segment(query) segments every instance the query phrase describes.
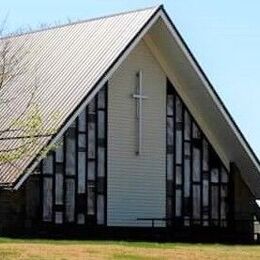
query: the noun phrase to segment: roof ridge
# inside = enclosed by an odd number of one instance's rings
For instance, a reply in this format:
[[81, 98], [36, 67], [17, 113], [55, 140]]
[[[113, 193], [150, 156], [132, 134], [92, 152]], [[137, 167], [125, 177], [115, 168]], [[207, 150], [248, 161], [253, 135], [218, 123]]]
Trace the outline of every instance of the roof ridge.
[[106, 15], [90, 18], [80, 20], [72, 22], [70, 22], [62, 24], [54, 25], [49, 27], [36, 29], [34, 30], [30, 30], [26, 32], [23, 32], [15, 34], [12, 35], [12, 34], [1, 37], [0, 36], [0, 40], [8, 39], [13, 38], [20, 37], [26, 35], [32, 34], [40, 32], [62, 28], [84, 23], [90, 22], [102, 19], [109, 18], [122, 15], [125, 15], [136, 12], [141, 12], [147, 10], [154, 9], [154, 11], [156, 11], [161, 8], [163, 8], [163, 7], [162, 3], [161, 5], [156, 5], [148, 7], [130, 10], [131, 11], [123, 11], [116, 13]]

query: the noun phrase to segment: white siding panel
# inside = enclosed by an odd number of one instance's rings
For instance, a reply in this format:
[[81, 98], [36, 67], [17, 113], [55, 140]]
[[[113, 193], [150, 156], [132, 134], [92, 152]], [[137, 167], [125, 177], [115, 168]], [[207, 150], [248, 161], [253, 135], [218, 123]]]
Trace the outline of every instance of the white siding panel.
[[[143, 41], [134, 49], [134, 50], [113, 76], [109, 82], [109, 86], [108, 93], [109, 97], [108, 110], [108, 138], [109, 142], [108, 149], [108, 226], [151, 226], [151, 221], [137, 221], [137, 218], [165, 218], [166, 188], [166, 135], [166, 77]], [[143, 102], [143, 148], [141, 156], [136, 155], [136, 101], [131, 97], [136, 90], [135, 85], [135, 76], [140, 68], [143, 72], [143, 77], [144, 95], [149, 97]], [[158, 225], [164, 225], [163, 222]]]

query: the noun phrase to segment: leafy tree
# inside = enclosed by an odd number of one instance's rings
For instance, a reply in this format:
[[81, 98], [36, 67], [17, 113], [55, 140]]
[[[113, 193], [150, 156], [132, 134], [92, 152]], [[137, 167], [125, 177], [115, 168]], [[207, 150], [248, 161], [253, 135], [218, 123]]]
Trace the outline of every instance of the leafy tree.
[[[34, 84], [30, 92], [22, 108], [17, 111], [13, 119], [6, 118], [6, 110], [12, 110], [17, 108], [17, 100], [21, 91], [24, 91], [25, 86], [21, 85], [14, 84], [26, 71], [26, 65], [30, 51], [27, 45], [25, 44], [28, 40], [27, 36], [24, 38], [23, 43], [18, 46], [14, 43], [15, 34], [5, 35], [4, 30], [5, 21], [0, 30], [0, 165], [11, 164], [17, 168], [16, 161], [28, 156], [32, 156], [34, 148], [36, 147], [41, 137], [49, 137], [55, 133], [55, 129], [46, 129], [44, 126], [44, 120], [36, 100], [38, 87], [37, 84], [37, 71], [35, 67], [36, 74], [32, 73], [32, 77], [35, 77]], [[56, 120], [57, 113], [50, 119], [51, 120]], [[47, 151], [46, 149], [42, 153], [46, 155]], [[1, 126], [1, 120], [4, 126]], [[15, 85], [16, 89], [12, 88]]]

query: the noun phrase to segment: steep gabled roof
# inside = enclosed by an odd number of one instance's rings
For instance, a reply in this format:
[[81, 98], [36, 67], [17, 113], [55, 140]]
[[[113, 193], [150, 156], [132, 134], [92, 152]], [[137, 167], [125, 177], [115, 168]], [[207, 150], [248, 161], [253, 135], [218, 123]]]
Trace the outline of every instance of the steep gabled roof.
[[[195, 97], [194, 90], [190, 90], [190, 97], [195, 100], [195, 105], [203, 112], [208, 106], [212, 107], [212, 111], [206, 115], [209, 124], [214, 117], [214, 124], [219, 125], [218, 129], [211, 129], [213, 136], [219, 139], [229, 137], [225, 145], [223, 139], [221, 144], [229, 161], [236, 162], [247, 180], [249, 186], [256, 196], [260, 197], [260, 188], [256, 188], [260, 182], [260, 165], [257, 158], [204, 73], [163, 8], [163, 6], [115, 15], [36, 32], [11, 39], [18, 45], [26, 40], [26, 46], [33, 50], [28, 67], [33, 68], [37, 65], [37, 101], [40, 105], [41, 112], [46, 121], [46, 126], [51, 123], [48, 119], [53, 112], [59, 112], [59, 119], [54, 123], [58, 133], [51, 137], [39, 137], [39, 143], [31, 157], [23, 158], [18, 164], [19, 168], [12, 165], [0, 166], [0, 183], [18, 188], [32, 171], [37, 164], [37, 155], [47, 144], [55, 143], [84, 107], [109, 78], [136, 45], [148, 31], [153, 45], [157, 48], [164, 45], [169, 53], [160, 53], [160, 57], [168, 56], [182, 67], [178, 72], [181, 76], [188, 72], [187, 79], [194, 80], [193, 86], [197, 87]], [[24, 93], [20, 98], [16, 109], [21, 110], [33, 80], [32, 73], [28, 73], [16, 83], [26, 85]], [[11, 121], [5, 118], [13, 118], [14, 111], [4, 110], [5, 119], [0, 129]], [[17, 141], [8, 142], [9, 147], [16, 147]], [[204, 104], [196, 101], [199, 92]], [[162, 65], [167, 73], [167, 66]], [[176, 49], [171, 51], [174, 45]]]
[[[6, 129], [19, 112], [23, 111], [31, 94], [37, 85], [36, 95], [34, 102], [38, 105], [45, 122], [46, 129], [53, 128], [60, 129], [73, 113], [76, 112], [86, 98], [104, 78], [113, 67], [116, 61], [120, 59], [127, 49], [132, 41], [137, 37], [151, 19], [158, 13], [159, 7], [155, 7], [136, 11], [98, 18], [30, 33], [8, 39], [13, 46], [22, 46], [22, 50], [30, 50], [26, 55], [26, 68], [21, 76], [13, 82], [8, 98], [15, 98], [15, 102], [12, 105], [12, 109], [8, 106], [3, 104], [0, 108], [2, 121], [0, 127], [0, 131]], [[37, 143], [33, 141], [34, 149], [32, 155], [15, 162], [15, 164], [4, 164], [0, 166], [0, 183], [3, 185], [11, 185], [18, 180], [38, 153], [53, 137], [50, 136], [46, 137], [39, 137]], [[21, 140], [16, 138], [20, 134], [15, 132], [10, 136], [10, 131], [8, 136], [15, 138], [7, 141], [0, 141], [0, 146], [8, 149], [12, 149], [21, 145]], [[53, 114], [58, 114], [58, 119], [52, 121]], [[19, 97], [16, 92], [15, 89], [20, 89]]]

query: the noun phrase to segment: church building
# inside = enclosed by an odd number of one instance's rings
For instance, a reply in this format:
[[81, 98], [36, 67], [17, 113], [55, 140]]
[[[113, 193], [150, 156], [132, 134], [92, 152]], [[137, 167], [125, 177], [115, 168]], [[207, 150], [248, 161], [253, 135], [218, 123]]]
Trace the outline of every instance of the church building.
[[[14, 109], [2, 112], [0, 130], [6, 126], [13, 114], [22, 109], [33, 82], [37, 77], [37, 104], [46, 128], [54, 127], [55, 133], [50, 136], [39, 136], [37, 143], [33, 142], [30, 155], [20, 158], [14, 163], [0, 164], [0, 234], [22, 231], [29, 232], [36, 231], [50, 233], [62, 230], [77, 230], [87, 237], [88, 230], [106, 232], [113, 230], [141, 233], [159, 232], [173, 238], [199, 236], [251, 240], [258, 239], [258, 222], [260, 215], [257, 200], [260, 196], [260, 163], [207, 77], [177, 30], [163, 6], [152, 7], [35, 31], [11, 37], [10, 42], [19, 45], [23, 41], [30, 51], [27, 64], [30, 68], [15, 82], [24, 88]], [[8, 148], [15, 149], [19, 144], [19, 132], [14, 132], [8, 143]], [[55, 122], [50, 119], [53, 113], [57, 114]], [[0, 147], [6, 140], [0, 140]]]

